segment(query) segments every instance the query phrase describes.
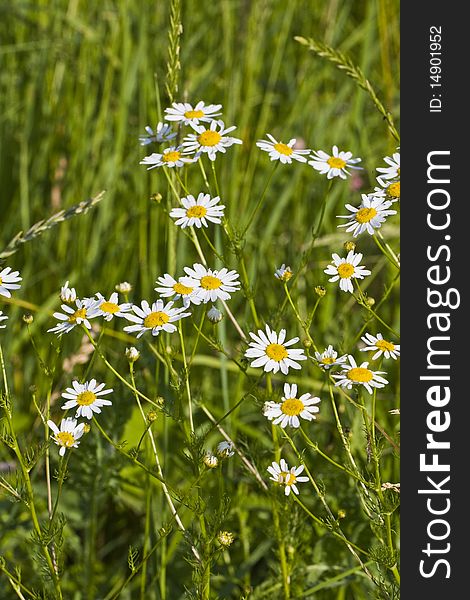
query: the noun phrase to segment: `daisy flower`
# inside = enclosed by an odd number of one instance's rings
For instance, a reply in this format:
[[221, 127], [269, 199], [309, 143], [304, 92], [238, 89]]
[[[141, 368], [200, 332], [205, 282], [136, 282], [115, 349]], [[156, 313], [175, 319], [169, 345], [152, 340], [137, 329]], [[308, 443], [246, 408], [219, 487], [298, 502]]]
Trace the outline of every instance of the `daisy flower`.
[[371, 235], [375, 234], [375, 230], [380, 228], [388, 216], [396, 214], [396, 210], [388, 210], [392, 206], [392, 202], [373, 195], [362, 194], [362, 202], [358, 208], [346, 203], [346, 207], [352, 214], [344, 216], [336, 216], [342, 219], [348, 219], [348, 222], [337, 226], [340, 227], [347, 227], [346, 232], [352, 232], [354, 238], [366, 231]]
[[290, 267], [285, 265], [286, 264], [282, 264], [280, 268], [279, 268], [275, 271], [274, 276], [278, 279], [283, 282], [286, 282], [290, 280], [292, 276], [292, 271]]
[[396, 152], [390, 157], [384, 157], [384, 161], [387, 163], [388, 167], [381, 167], [376, 169], [380, 174], [377, 179], [382, 187], [387, 187], [383, 182], [385, 180], [396, 179], [400, 177], [400, 153]]
[[350, 152], [339, 151], [337, 146], [335, 144], [332, 149], [332, 154], [330, 155], [321, 150], [313, 151], [312, 160], [307, 163], [322, 174], [326, 174], [328, 180], [338, 176], [343, 179], [346, 179], [346, 175], [351, 175], [346, 168], [361, 169], [361, 167], [353, 166], [362, 160], [359, 158], [352, 158], [352, 153]]
[[308, 481], [308, 477], [303, 476], [299, 477], [300, 473], [304, 470], [304, 466], [302, 465], [298, 467], [293, 467], [289, 469], [288, 465], [284, 459], [281, 459], [279, 465], [277, 462], [273, 461], [271, 466], [266, 469], [271, 475], [270, 480], [285, 486], [285, 495], [289, 496], [291, 489], [296, 495], [300, 495], [296, 483]]
[[257, 140], [256, 145], [262, 150], [269, 153], [271, 161], [278, 160], [284, 164], [290, 164], [294, 160], [305, 163], [308, 162], [304, 155], [310, 154], [311, 149], [299, 149], [293, 148], [297, 141], [294, 137], [286, 144], [282, 142], [278, 142], [272, 135], [266, 134], [270, 141], [262, 140]]
[[54, 434], [52, 438], [57, 445], [61, 447], [59, 451], [60, 456], [64, 456], [66, 449], [77, 448], [80, 442], [78, 441], [84, 433], [85, 424], [81, 423], [77, 425], [76, 419], [68, 417], [62, 420], [60, 424], [60, 430], [52, 420], [48, 420], [47, 424]]
[[9, 290], [15, 290], [20, 289], [21, 285], [17, 283], [23, 279], [19, 275], [19, 271], [13, 271], [10, 267], [6, 267], [0, 271], [0, 295], [9, 298], [12, 296]]
[[286, 376], [290, 367], [298, 370], [302, 368], [297, 361], [307, 360], [303, 349], [294, 349], [288, 348], [299, 341], [298, 336], [286, 342], [284, 341], [286, 337], [286, 330], [282, 328], [279, 334], [266, 325], [266, 333], [262, 330], [258, 330], [257, 335], [251, 332], [249, 334], [254, 341], [249, 343], [249, 347], [244, 354], [248, 358], [254, 358], [250, 365], [252, 367], [263, 367], [265, 372], [272, 372], [276, 373], [280, 370]]
[[[400, 180], [388, 181], [384, 181], [377, 177], [377, 181], [384, 187], [383, 192], [386, 198], [390, 200], [392, 203], [400, 200]], [[375, 188], [376, 190], [381, 188]]]
[[228, 271], [227, 267], [219, 270], [208, 269], [201, 264], [195, 263], [192, 268], [184, 267], [184, 271], [189, 275], [180, 279], [181, 282], [189, 287], [197, 288], [197, 293], [203, 303], [214, 302], [218, 299], [227, 300], [231, 298], [231, 293], [240, 290], [240, 284], [237, 280], [239, 275], [235, 270]]
[[363, 256], [362, 253], [355, 254], [354, 251], [350, 251], [346, 258], [340, 258], [338, 254], [333, 253], [332, 258], [334, 264], [327, 267], [324, 271], [327, 275], [333, 275], [328, 281], [333, 282], [340, 280], [339, 285], [342, 291], [353, 293], [354, 290], [353, 285], [351, 280], [355, 278], [362, 279], [366, 276], [371, 274], [371, 271], [362, 266], [359, 266], [359, 262], [361, 261]]
[[323, 353], [315, 352], [315, 358], [317, 362], [319, 367], [323, 370], [329, 370], [331, 367], [340, 365], [347, 361], [347, 355], [343, 355], [339, 357], [337, 352], [334, 349], [332, 345], [329, 345]]
[[184, 312], [185, 308], [172, 308], [174, 302], [170, 301], [165, 306], [163, 300], [159, 299], [151, 305], [144, 299], [141, 303], [141, 307], [133, 304], [132, 311], [136, 314], [125, 314], [126, 318], [136, 324], [124, 327], [124, 331], [131, 333], [137, 332], [137, 338], [139, 338], [147, 331], [151, 331], [153, 336], [158, 336], [161, 330], [172, 333], [177, 329], [173, 323], [192, 314]]
[[170, 274], [166, 274], [162, 277], [159, 277], [156, 282], [159, 286], [153, 289], [159, 293], [162, 298], [168, 298], [174, 296], [174, 301], [182, 299], [184, 308], [188, 308], [191, 303], [198, 305], [203, 301], [197, 293], [197, 288], [184, 285], [181, 282], [181, 276], [177, 282]]
[[225, 441], [221, 441], [217, 446], [217, 453], [219, 457], [224, 458], [228, 458], [234, 455], [235, 454], [234, 449], [234, 444], [231, 442]]
[[368, 362], [364, 362], [358, 367], [356, 362], [353, 356], [349, 354], [348, 358], [350, 365], [343, 365], [343, 370], [340, 374], [332, 375], [332, 377], [338, 380], [335, 385], [350, 389], [355, 385], [363, 385], [371, 395], [373, 391], [372, 388], [381, 388], [388, 384], [388, 380], [380, 376], [387, 373], [380, 371], [373, 371], [368, 368]]
[[182, 145], [185, 149], [186, 154], [196, 153], [196, 159], [202, 153], [206, 153], [211, 161], [215, 161], [217, 152], [225, 153], [227, 148], [235, 144], [242, 144], [242, 140], [226, 135], [237, 128], [234, 126], [226, 128], [224, 122], [219, 120], [215, 120], [210, 123], [210, 127], [208, 130], [203, 126], [192, 126], [196, 133], [187, 135], [183, 140]]
[[101, 407], [107, 405], [112, 405], [111, 401], [100, 398], [103, 396], [112, 393], [114, 389], [102, 389], [105, 387], [104, 383], [97, 384], [95, 378], [82, 384], [76, 381], [72, 381], [72, 387], [66, 389], [62, 397], [68, 400], [62, 407], [63, 411], [78, 407], [75, 416], [76, 418], [81, 417], [89, 419], [93, 419], [93, 413], [101, 413]]
[[264, 415], [276, 425], [280, 425], [283, 429], [288, 425], [297, 428], [300, 426], [300, 422], [299, 417], [309, 421], [315, 419], [314, 413], [319, 412], [319, 407], [315, 406], [321, 400], [317, 397], [312, 397], [308, 392], [297, 398], [297, 384], [289, 385], [287, 382], [284, 386], [284, 395], [281, 403], [270, 402], [264, 411]]
[[200, 100], [194, 107], [188, 103], [173, 103], [171, 107], [165, 109], [165, 119], [169, 121], [176, 121], [186, 125], [198, 125], [200, 121], [203, 122], [210, 122], [214, 120], [214, 117], [220, 116], [221, 112], [218, 112], [222, 107], [221, 103], [216, 105], [212, 104], [206, 106], [204, 102]]
[[111, 321], [114, 316], [119, 317], [126, 317], [125, 313], [131, 309], [132, 305], [131, 303], [118, 303], [118, 292], [113, 292], [108, 300], [100, 293], [95, 294], [98, 301], [98, 305], [97, 307], [99, 316], [103, 316], [106, 321]]
[[[0, 322], [8, 319], [8, 316], [4, 315], [2, 311], [0, 311]], [[1, 325], [0, 323], [0, 329], [2, 329], [6, 327], [6, 325]]]
[[171, 126], [165, 123], [159, 122], [156, 127], [154, 131], [150, 126], [146, 126], [145, 129], [148, 135], [139, 136], [140, 145], [144, 146], [154, 142], [158, 143], [167, 142], [173, 139], [177, 136], [177, 133], [172, 130]]
[[379, 356], [384, 355], [386, 359], [392, 358], [392, 359], [396, 360], [400, 354], [400, 346], [384, 339], [381, 333], [377, 333], [376, 337], [366, 332], [366, 335], [361, 337], [361, 340], [367, 345], [360, 351], [376, 351], [372, 358], [373, 361], [379, 357]]
[[61, 288], [60, 297], [62, 301], [63, 302], [67, 304], [72, 304], [76, 302], [77, 296], [75, 288], [71, 287], [69, 287], [69, 281], [67, 280], [63, 286]]
[[184, 228], [194, 226], [198, 228], [202, 226], [208, 227], [207, 221], [220, 224], [224, 213], [225, 205], [219, 205], [220, 198], [217, 196], [211, 199], [210, 195], [201, 192], [196, 199], [191, 195], [181, 199], [184, 208], [175, 208], [171, 210], [170, 217], [176, 219], [175, 224]]
[[161, 167], [165, 166], [170, 168], [177, 167], [182, 167], [187, 163], [195, 162], [192, 158], [189, 158], [182, 155], [182, 147], [172, 146], [163, 150], [163, 153], [153, 153], [145, 157], [139, 164], [151, 165], [146, 169], [149, 170], [157, 167]]
[[96, 317], [99, 313], [98, 305], [99, 303], [96, 299], [89, 298], [75, 300], [75, 306], [71, 305], [63, 304], [61, 306], [63, 313], [55, 312], [53, 316], [60, 321], [55, 327], [47, 330], [49, 332], [56, 333], [60, 336], [65, 333], [69, 333], [73, 328], [83, 323], [87, 329], [91, 329], [91, 325], [89, 319]]

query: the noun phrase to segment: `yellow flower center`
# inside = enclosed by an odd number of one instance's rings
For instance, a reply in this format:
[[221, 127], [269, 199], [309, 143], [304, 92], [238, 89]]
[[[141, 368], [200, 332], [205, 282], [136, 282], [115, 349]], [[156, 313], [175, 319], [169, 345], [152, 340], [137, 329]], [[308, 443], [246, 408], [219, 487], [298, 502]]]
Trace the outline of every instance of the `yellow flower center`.
[[72, 447], [75, 442], [75, 438], [73, 436], [70, 432], [59, 432], [56, 437], [60, 445], [68, 448]]
[[219, 143], [222, 137], [218, 132], [212, 130], [208, 130], [201, 133], [197, 138], [201, 146], [206, 146], [210, 147], [215, 146]]
[[397, 169], [397, 174], [400, 175], [400, 168]]
[[395, 345], [391, 342], [389, 342], [385, 340], [378, 340], [375, 344], [375, 346], [379, 349], [383, 351], [392, 351], [395, 349]]
[[347, 373], [347, 378], [354, 382], [362, 383], [371, 381], [373, 378], [373, 372], [368, 369], [360, 367], [350, 369]]
[[77, 399], [77, 404], [81, 406], [88, 406], [92, 404], [93, 404], [97, 397], [96, 396], [93, 392], [87, 390], [78, 394]]
[[274, 361], [279, 362], [284, 359], [288, 357], [288, 353], [284, 346], [276, 343], [270, 343], [266, 348], [266, 355]]
[[356, 212], [355, 217], [356, 221], [360, 223], [365, 223], [371, 221], [377, 214], [377, 212], [375, 208], [370, 207], [370, 208], [365, 207], [360, 209]]
[[68, 318], [68, 322], [76, 325], [77, 319], [85, 319], [86, 317], [86, 308], [81, 308], [76, 311]]
[[144, 320], [144, 326], [148, 328], [154, 328], [158, 326], [162, 326], [167, 323], [168, 323], [170, 318], [169, 315], [161, 311], [151, 312]]
[[293, 149], [287, 145], [283, 143], [280, 142], [273, 145], [274, 149], [279, 153], [284, 155], [289, 156], [293, 153]]
[[387, 188], [387, 195], [393, 198], [400, 198], [400, 181], [390, 184]]
[[0, 284], [1, 286], [3, 282], [1, 276], [0, 279]]
[[207, 290], [212, 290], [217, 289], [221, 286], [222, 282], [219, 278], [212, 276], [207, 275], [201, 278], [200, 283], [203, 288]]
[[198, 119], [204, 116], [204, 112], [201, 110], [189, 110], [184, 113], [184, 116], [188, 119]]
[[335, 359], [331, 357], [325, 357], [321, 359], [321, 361], [322, 363], [328, 365], [334, 363]]
[[290, 280], [293, 274], [292, 275], [292, 271], [288, 270], [286, 270], [281, 274], [280, 278], [282, 282], [283, 281], [286, 282]]
[[341, 263], [337, 268], [338, 273], [341, 278], [349, 278], [353, 275], [354, 271], [354, 267], [352, 264], [348, 263]]
[[119, 311], [119, 307], [117, 304], [110, 302], [104, 302], [100, 305], [100, 309], [104, 312], [112, 314], [114, 314]]
[[171, 162], [175, 162], [179, 160], [181, 153], [178, 151], [171, 151], [164, 154], [163, 155], [162, 160], [167, 163]]
[[346, 161], [340, 158], [336, 157], [330, 157], [327, 161], [327, 163], [330, 167], [338, 169], [343, 169], [346, 165]]
[[289, 472], [284, 472], [284, 471], [279, 474], [278, 478], [278, 482], [287, 486], [292, 486], [296, 481], [296, 477], [293, 473]]
[[285, 414], [291, 416], [299, 415], [303, 411], [304, 407], [303, 402], [296, 398], [291, 398], [285, 400], [281, 405], [281, 411]]
[[186, 214], [187, 217], [190, 218], [194, 217], [195, 218], [200, 218], [204, 217], [207, 213], [207, 209], [203, 206], [199, 205], [195, 205], [187, 209]]
[[178, 294], [184, 295], [188, 295], [192, 293], [194, 288], [186, 286], [180, 283], [177, 283], [173, 285], [173, 290]]

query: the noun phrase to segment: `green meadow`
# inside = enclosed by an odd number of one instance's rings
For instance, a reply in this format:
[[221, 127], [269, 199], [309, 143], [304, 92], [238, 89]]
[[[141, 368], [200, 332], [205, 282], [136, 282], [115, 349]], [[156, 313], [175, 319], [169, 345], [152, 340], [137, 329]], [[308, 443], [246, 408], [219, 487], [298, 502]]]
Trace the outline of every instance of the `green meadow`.
[[[377, 171], [397, 152], [399, 123], [399, 3], [393, 0], [347, 1], [277, 0], [163, 1], [0, 0], [0, 316], [0, 368], [0, 599], [103, 600], [218, 600], [358, 600], [399, 598], [399, 360], [365, 351], [362, 336], [382, 334], [391, 346], [400, 344], [399, 201], [384, 184], [384, 206], [393, 212], [374, 233], [347, 233], [343, 217], [377, 186]], [[187, 316], [174, 322], [174, 331], [154, 331], [143, 318], [143, 336], [123, 329], [138, 321], [90, 316], [90, 326], [68, 319], [73, 328], [62, 335], [50, 331], [64, 312], [61, 288], [67, 280], [79, 299], [110, 296], [119, 286], [119, 301], [139, 306], [157, 301], [156, 280], [168, 273], [177, 280], [198, 262], [218, 274], [223, 267], [238, 273], [237, 287], [225, 301], [190, 303]], [[197, 103], [222, 105], [220, 117], [242, 143], [231, 143], [211, 161], [205, 152], [183, 167], [146, 169], [142, 158], [182, 142], [195, 129], [163, 119], [173, 102]], [[60, 446], [47, 422], [75, 416], [75, 409], [62, 410], [65, 389], [94, 379], [113, 391], [104, 397], [113, 403], [83, 422], [78, 447]], [[362, 159], [346, 176], [329, 178], [305, 162], [280, 163], [255, 144], [269, 134], [286, 145], [295, 138], [295, 148], [331, 153], [333, 145]], [[246, 349], [267, 325], [303, 350], [305, 361], [284, 373], [253, 366]], [[169, 214], [187, 195], [219, 196], [225, 208], [222, 222], [182, 229]], [[266, 416], [267, 407], [285, 402], [285, 382], [320, 400], [313, 419], [282, 427]], [[354, 280], [354, 292], [345, 292], [325, 273], [335, 253], [343, 257], [358, 252], [370, 275]], [[317, 359], [330, 344], [340, 356], [353, 356], [358, 364], [368, 362], [351, 386], [338, 385], [344, 362], [327, 369]], [[178, 135], [169, 143], [141, 145], [138, 137], [164, 120]], [[267, 468], [283, 459], [290, 468], [303, 465], [297, 496], [286, 471], [274, 482]], [[6, 267], [19, 272], [21, 288], [1, 293], [9, 278]], [[379, 371], [388, 383], [369, 391], [362, 384]], [[214, 303], [222, 318], [215, 323], [207, 314]], [[274, 273], [283, 265], [293, 274], [280, 279]], [[137, 361], [128, 360], [131, 346], [139, 352]], [[225, 454], [216, 448], [225, 440], [230, 446]]]

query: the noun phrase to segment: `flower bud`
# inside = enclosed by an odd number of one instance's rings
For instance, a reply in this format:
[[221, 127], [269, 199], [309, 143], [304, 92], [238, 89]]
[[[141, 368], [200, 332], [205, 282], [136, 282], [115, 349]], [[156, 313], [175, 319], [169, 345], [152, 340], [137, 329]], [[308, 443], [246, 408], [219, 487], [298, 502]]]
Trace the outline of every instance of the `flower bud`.
[[136, 362], [139, 358], [140, 356], [140, 352], [134, 347], [129, 347], [125, 349], [125, 354], [129, 362], [132, 363]]
[[356, 248], [356, 244], [352, 241], [345, 241], [343, 245], [344, 249], [348, 252], [352, 251], [354, 252]]
[[322, 286], [316, 286], [314, 289], [315, 293], [320, 297], [324, 297], [326, 294], [326, 289]]
[[214, 455], [209, 452], [204, 456], [203, 461], [206, 466], [211, 469], [216, 468], [218, 465], [218, 458]]
[[234, 536], [231, 532], [225, 531], [220, 531], [217, 537], [218, 542], [223, 546], [228, 548], [233, 542], [234, 540]]
[[27, 324], [29, 325], [33, 323], [34, 318], [32, 314], [28, 313], [27, 313], [23, 315], [23, 321]]
[[207, 316], [210, 321], [215, 324], [216, 323], [220, 322], [223, 318], [223, 313], [214, 306], [212, 306], [210, 310], [207, 312]]
[[129, 293], [132, 289], [132, 288], [131, 284], [125, 281], [120, 283], [115, 286], [115, 290], [120, 293], [125, 294]]

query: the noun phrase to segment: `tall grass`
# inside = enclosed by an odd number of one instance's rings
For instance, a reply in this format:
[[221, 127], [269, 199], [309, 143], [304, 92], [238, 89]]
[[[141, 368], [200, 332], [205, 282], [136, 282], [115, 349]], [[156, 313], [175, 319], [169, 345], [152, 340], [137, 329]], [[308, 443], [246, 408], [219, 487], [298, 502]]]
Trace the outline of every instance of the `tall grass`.
[[[305, 492], [300, 498], [321, 521], [313, 525], [300, 506], [273, 492], [265, 470], [274, 458], [271, 426], [260, 412], [272, 385], [249, 370], [250, 380], [230, 358], [243, 362], [244, 344], [227, 317], [215, 328], [205, 320], [202, 340], [197, 331], [201, 316], [183, 325], [186, 357], [177, 336], [165, 336], [165, 348], [180, 379], [146, 347], [134, 368], [135, 384], [154, 404], [142, 402], [144, 417], [152, 409], [158, 417], [151, 427], [168, 490], [165, 494], [141, 411], [131, 389], [114, 378], [98, 354], [92, 358], [88, 340], [75, 332], [58, 340], [49, 333], [60, 287], [68, 279], [82, 296], [111, 293], [120, 281], [132, 283], [132, 300], [153, 299], [155, 278], [168, 272], [176, 275], [199, 259], [190, 240], [176, 231], [165, 212], [175, 201], [165, 176], [138, 165], [145, 153], [136, 140], [146, 124], [155, 125], [172, 99], [223, 104], [224, 120], [244, 142], [216, 161], [217, 177], [228, 221], [235, 232], [230, 243], [219, 230], [212, 240], [228, 267], [239, 269], [242, 254], [249, 285], [230, 300], [230, 309], [246, 333], [258, 327], [249, 299], [254, 298], [258, 319], [306, 339], [273, 271], [285, 262], [298, 274], [290, 290], [303, 320], [318, 300], [313, 288], [323, 284], [328, 290], [317, 306], [312, 336], [321, 349], [332, 343], [340, 352], [351, 352], [363, 325], [378, 326], [367, 310], [329, 284], [323, 271], [335, 251], [341, 254], [344, 235], [335, 216], [373, 187], [375, 167], [398, 145], [369, 94], [328, 60], [313, 53], [293, 38], [313, 38], [349, 56], [365, 75], [399, 129], [399, 3], [386, 0], [370, 2], [243, 0], [160, 2], [38, 0], [35, 4], [0, 2], [0, 195], [2, 206], [1, 252], [18, 233], [105, 190], [100, 203], [17, 247], [6, 263], [22, 272], [22, 290], [0, 308], [9, 315], [8, 330], [0, 331], [15, 429], [23, 449], [36, 449], [29, 472], [42, 525], [47, 525], [44, 430], [33, 402], [60, 418], [60, 392], [87, 372], [114, 388], [114, 403], [99, 422], [111, 440], [106, 440], [94, 426], [67, 463], [67, 476], [58, 470], [55, 447], [50, 448], [53, 490], [62, 485], [60, 518], [48, 534], [61, 554], [62, 597], [77, 599], [145, 598], [172, 600], [187, 597], [345, 600], [398, 597], [391, 568], [396, 560], [380, 542], [382, 515], [393, 512], [393, 534], [396, 543], [396, 492], [388, 492], [379, 509], [360, 503], [357, 484], [295, 435], [297, 447], [306, 449], [300, 458], [279, 432], [277, 451], [307, 463], [321, 493]], [[9, 474], [19, 467], [11, 447], [0, 445], [2, 473], [19, 497], [1, 488], [1, 551], [12, 578], [0, 573], [0, 598], [30, 597], [10, 581], [20, 580], [40, 598], [54, 597], [54, 586], [42, 571], [44, 560], [36, 557], [42, 540], [31, 543], [32, 527], [23, 477]], [[363, 168], [355, 190], [349, 181], [332, 185], [319, 238], [310, 245], [329, 183], [305, 165], [276, 169], [260, 211], [243, 241], [238, 238], [274, 167], [254, 143], [268, 132], [278, 139], [303, 138], [307, 147], [329, 149], [334, 143], [362, 157]], [[397, 272], [369, 237], [361, 236], [357, 244], [373, 274], [363, 286], [390, 327], [399, 329], [399, 285], [387, 289]], [[341, 466], [349, 465], [324, 380], [311, 366], [287, 378], [322, 398], [320, 416], [311, 429], [313, 443]], [[391, 385], [381, 391], [376, 408], [382, 481], [398, 482], [398, 417], [388, 412], [399, 406], [398, 368], [386, 363]], [[335, 395], [344, 432], [362, 475], [373, 478], [373, 463], [360, 411]], [[102, 341], [107, 360], [130, 381], [124, 350], [136, 341], [117, 326], [107, 328]], [[215, 472], [205, 472], [200, 458], [227, 434], [242, 453], [225, 460]], [[348, 539], [368, 551], [365, 570], [336, 536], [322, 496]], [[195, 436], [187, 433], [187, 416], [179, 404], [189, 372], [183, 364], [194, 349], [190, 370]], [[196, 194], [206, 188], [203, 176], [196, 166], [184, 180]], [[395, 217], [381, 229], [389, 244], [398, 247], [398, 221]], [[221, 549], [214, 537], [221, 529], [236, 534], [231, 548]], [[31, 337], [49, 370], [46, 374], [31, 347]], [[35, 317], [28, 327], [21, 318], [26, 311]], [[168, 503], [169, 496], [177, 508], [182, 528]], [[273, 377], [275, 395], [284, 379]], [[147, 472], [131, 461], [152, 465]], [[213, 256], [209, 266], [222, 265]]]

